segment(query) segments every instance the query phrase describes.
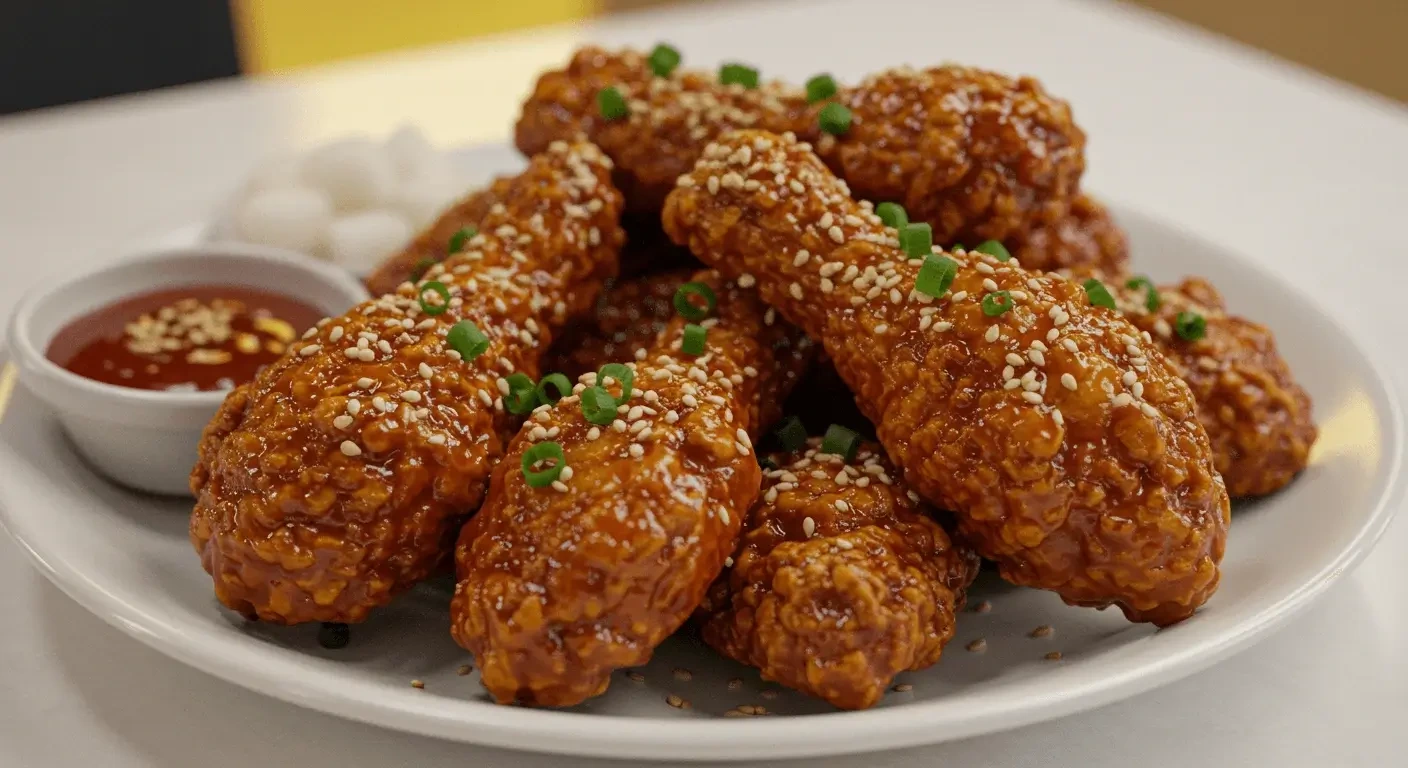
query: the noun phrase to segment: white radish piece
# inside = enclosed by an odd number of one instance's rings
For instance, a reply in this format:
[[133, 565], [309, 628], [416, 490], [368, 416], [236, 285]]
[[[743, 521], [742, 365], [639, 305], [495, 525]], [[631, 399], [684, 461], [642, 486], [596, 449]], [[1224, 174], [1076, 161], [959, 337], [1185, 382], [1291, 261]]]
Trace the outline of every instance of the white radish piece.
[[368, 271], [383, 259], [403, 247], [409, 240], [412, 234], [411, 226], [404, 217], [394, 212], [382, 210], [374, 210], [342, 216], [334, 219], [327, 228], [325, 245], [328, 256], [335, 263], [357, 273]]
[[395, 194], [396, 172], [386, 152], [380, 144], [364, 137], [339, 140], [312, 150], [304, 160], [302, 176], [306, 184], [323, 190], [330, 198], [336, 211], [343, 213], [359, 211], [387, 204]]
[[240, 240], [293, 250], [315, 256], [332, 215], [332, 205], [326, 196], [318, 190], [305, 187], [282, 187], [257, 192], [248, 197], [236, 210], [234, 216], [235, 234]]

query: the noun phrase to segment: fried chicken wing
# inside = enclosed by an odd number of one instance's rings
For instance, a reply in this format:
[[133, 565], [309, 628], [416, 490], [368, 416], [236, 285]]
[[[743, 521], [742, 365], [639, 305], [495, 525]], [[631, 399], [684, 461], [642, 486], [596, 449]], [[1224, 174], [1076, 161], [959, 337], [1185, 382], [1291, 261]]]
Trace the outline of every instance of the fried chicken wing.
[[1188, 386], [1161, 353], [1118, 313], [1094, 306], [1078, 284], [975, 252], [943, 253], [909, 241], [925, 261], [910, 261], [890, 230], [796, 137], [740, 130], [712, 144], [668, 199], [662, 220], [669, 235], [727, 275], [758, 287], [761, 297], [822, 344], [873, 423], [888, 454], [921, 496], [958, 516], [960, 533], [1013, 583], [1051, 589], [1073, 605], [1118, 605], [1129, 619], [1168, 625], [1191, 615], [1216, 589], [1230, 515], [1228, 498]]
[[896, 673], [932, 666], [954, 633], [955, 616], [980, 565], [976, 553], [952, 539], [926, 512], [873, 445], [862, 445], [851, 461], [819, 451], [820, 441], [813, 438], [803, 450], [772, 456], [777, 468], [764, 472], [763, 496], [748, 516], [738, 550], [698, 611], [704, 641], [727, 657], [758, 668], [764, 678], [819, 697], [843, 709], [861, 709], [877, 704]]
[[1029, 270], [1053, 271], [1065, 269], [1076, 271], [1098, 271], [1115, 278], [1128, 272], [1129, 253], [1128, 238], [1104, 206], [1083, 193], [1075, 198], [1068, 213], [1058, 220], [1035, 227], [1008, 244], [1010, 252], [1019, 259], [1022, 266]]
[[513, 177], [499, 177], [486, 188], [471, 193], [450, 207], [401, 251], [385, 259], [364, 281], [373, 297], [392, 293], [403, 283], [423, 275], [431, 265], [445, 260], [449, 255], [449, 244], [457, 232], [469, 227], [477, 228], [495, 205], [505, 198], [511, 188]]
[[607, 363], [636, 359], [637, 350], [648, 349], [676, 314], [672, 300], [678, 288], [690, 279], [695, 269], [681, 269], [649, 275], [618, 283], [603, 291], [591, 316], [580, 320], [567, 330], [554, 345], [545, 364], [545, 370], [561, 371], [574, 380], [585, 373], [594, 372]]
[[[553, 334], [569, 317], [590, 307], [604, 280], [613, 275], [622, 236], [618, 223], [622, 199], [609, 182], [610, 161], [592, 145], [559, 143], [531, 161], [524, 173], [508, 182], [466, 250], [429, 269], [426, 279], [321, 322], [251, 383], [232, 392], [204, 433], [190, 484], [197, 498], [189, 533], [222, 603], [246, 616], [282, 624], [362, 621], [370, 610], [427, 576], [450, 552], [463, 518], [479, 505], [491, 469], [504, 450], [499, 435], [517, 422], [502, 406], [506, 375], [517, 370], [533, 376]], [[478, 356], [448, 334], [461, 323], [472, 323], [488, 345]]]
[[[1310, 397], [1295, 380], [1267, 327], [1227, 312], [1222, 297], [1208, 281], [1194, 277], [1175, 285], [1152, 286], [1128, 285], [1124, 280], [1104, 278], [1120, 309], [1133, 324], [1147, 333], [1190, 387], [1198, 406], [1199, 419], [1209, 435], [1216, 464], [1232, 497], [1267, 495], [1287, 485], [1306, 465], [1317, 434]], [[1150, 310], [1151, 296], [1157, 305]]]
[[[721, 84], [713, 74], [678, 69], [666, 77], [656, 77], [645, 56], [630, 50], [615, 54], [590, 46], [577, 52], [566, 69], [543, 74], [524, 108], [515, 133], [519, 149], [531, 154], [552, 140], [586, 131], [617, 163], [617, 178], [633, 208], [656, 211], [679, 175], [689, 172], [707, 143], [731, 129], [752, 128], [780, 133], [790, 131], [816, 143], [818, 152], [859, 197], [903, 203], [912, 218], [930, 223], [939, 242], [1016, 238], [1034, 226], [1060, 221], [1067, 213], [1084, 169], [1084, 134], [1073, 122], [1068, 104], [1047, 94], [1037, 81], [951, 65], [921, 70], [902, 68], [879, 74], [809, 105], [805, 90], [770, 81], [755, 88]], [[820, 111], [833, 101], [849, 109], [849, 129], [838, 137], [819, 129]], [[604, 118], [596, 99], [599, 90], [614, 86], [625, 99], [629, 115], [614, 120]]]
[[[498, 701], [568, 706], [604, 692], [612, 670], [647, 662], [654, 648], [687, 619], [733, 550], [745, 514], [757, 495], [761, 472], [749, 437], [775, 405], [761, 402], [770, 380], [789, 381], [806, 361], [809, 344], [794, 328], [765, 321], [767, 312], [754, 295], [705, 272], [694, 279], [711, 285], [719, 298], [715, 316], [707, 319], [703, 353], [694, 357], [681, 349], [686, 320], [677, 317], [660, 335], [644, 361], [626, 363], [634, 380], [625, 384], [588, 374], [574, 394], [538, 409], [511, 443], [506, 459], [496, 469], [484, 507], [462, 530], [456, 553], [458, 581], [451, 607], [453, 637], [475, 656], [483, 684]], [[550, 442], [561, 450], [564, 463], [552, 484], [532, 488], [525, 474], [535, 466], [525, 453]], [[595, 385], [622, 397], [615, 419], [596, 425], [585, 417], [594, 400]]]

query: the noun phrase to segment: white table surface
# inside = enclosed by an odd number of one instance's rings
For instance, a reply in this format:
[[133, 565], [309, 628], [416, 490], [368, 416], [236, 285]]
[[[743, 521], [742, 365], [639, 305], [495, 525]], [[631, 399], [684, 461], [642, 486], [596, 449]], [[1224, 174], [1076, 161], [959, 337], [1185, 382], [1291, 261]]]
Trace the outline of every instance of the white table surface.
[[[1398, 352], [1404, 349], [1405, 217], [1408, 213], [1408, 110], [1188, 28], [1105, 3], [1019, 1], [871, 2], [734, 3], [615, 18], [586, 27], [539, 30], [326, 68], [289, 78], [190, 87], [0, 120], [0, 309], [7, 311], [21, 291], [48, 275], [114, 256], [117, 244], [203, 218], [263, 153], [354, 131], [385, 133], [401, 121], [415, 121], [443, 145], [503, 140], [535, 71], [558, 64], [581, 42], [649, 44], [668, 37], [699, 65], [734, 57], [757, 63], [765, 74], [799, 79], [824, 69], [850, 80], [883, 65], [951, 59], [1041, 77], [1050, 90], [1069, 99], [1091, 139], [1087, 187], [1301, 276], [1355, 333]], [[1304, 614], [1257, 647], [1177, 684], [1099, 710], [1042, 725], [935, 747], [809, 763], [814, 766], [1183, 766], [1194, 765], [1381, 766], [1405, 764], [1408, 696], [1408, 524], [1393, 525], [1373, 556]], [[261, 697], [169, 660], [83, 612], [29, 567], [12, 541], [0, 539], [0, 766], [304, 766], [483, 766], [608, 765], [440, 742], [346, 722]], [[1408, 364], [1394, 362], [1400, 381], [1408, 381]]]

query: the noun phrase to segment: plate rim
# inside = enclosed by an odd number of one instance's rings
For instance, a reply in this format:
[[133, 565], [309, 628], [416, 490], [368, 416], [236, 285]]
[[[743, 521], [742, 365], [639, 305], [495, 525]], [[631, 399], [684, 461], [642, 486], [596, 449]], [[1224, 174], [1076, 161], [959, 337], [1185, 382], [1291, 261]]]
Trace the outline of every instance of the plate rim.
[[[1214, 250], [1233, 254], [1240, 266], [1315, 309], [1315, 322], [1327, 324], [1363, 363], [1373, 379], [1371, 397], [1386, 424], [1384, 462], [1388, 469], [1367, 517], [1351, 539], [1321, 568], [1276, 601], [1225, 629], [1166, 650], [1157, 638], [1195, 625], [1179, 625], [1152, 636], [1151, 647], [1115, 664], [1110, 674], [1094, 676], [1059, 668], [1021, 686], [1027, 695], [1014, 705], [1001, 686], [964, 697], [964, 717], [947, 719], [940, 729], [931, 716], [954, 704], [942, 698], [889, 708], [777, 718], [689, 719], [609, 715], [507, 707], [472, 701], [450, 702], [411, 692], [387, 692], [384, 687], [311, 664], [295, 650], [265, 647], [256, 664], [238, 660], [251, 654], [249, 637], [218, 635], [192, 647], [180, 627], [115, 596], [73, 568], [61, 568], [32, 543], [26, 515], [16, 514], [0, 488], [0, 524], [48, 581], [101, 620], [163, 654], [227, 682], [293, 704], [361, 722], [427, 736], [519, 750], [612, 758], [696, 760], [842, 755], [921, 745], [1006, 730], [1091, 709], [1186, 677], [1250, 646], [1306, 608], [1333, 583], [1360, 563], [1386, 531], [1405, 495], [1404, 422], [1396, 378], [1337, 317], [1322, 310], [1296, 285], [1260, 263], [1186, 232], [1182, 233]], [[1135, 218], [1162, 228], [1179, 228], [1125, 206], [1112, 203], [1116, 216]], [[475, 153], [509, 149], [485, 145], [471, 148]], [[190, 224], [181, 231], [202, 231]]]

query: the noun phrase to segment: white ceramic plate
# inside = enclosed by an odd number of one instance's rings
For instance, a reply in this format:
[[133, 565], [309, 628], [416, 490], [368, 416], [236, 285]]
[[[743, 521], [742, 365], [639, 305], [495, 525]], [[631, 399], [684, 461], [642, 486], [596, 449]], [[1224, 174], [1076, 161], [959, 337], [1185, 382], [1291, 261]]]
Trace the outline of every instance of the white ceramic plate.
[[[317, 627], [283, 629], [249, 624], [219, 607], [186, 535], [188, 502], [131, 495], [101, 480], [77, 459], [52, 419], [29, 393], [17, 391], [0, 425], [0, 508], [5, 526], [49, 579], [95, 614], [160, 651], [229, 681], [294, 703], [378, 725], [468, 742], [554, 752], [634, 758], [705, 759], [792, 757], [874, 750], [941, 741], [1009, 728], [1105, 704], [1180, 678], [1247, 646], [1304, 606], [1369, 552], [1402, 498], [1403, 424], [1394, 391], [1370, 357], [1315, 305], [1315, 299], [1246, 261], [1133, 212], [1115, 208], [1133, 240], [1137, 266], [1160, 280], [1198, 273], [1213, 278], [1235, 310], [1272, 326], [1297, 376], [1314, 398], [1321, 435], [1310, 469], [1285, 492], [1236, 510], [1219, 593], [1194, 618], [1165, 631], [1128, 624], [1117, 613], [1066, 607], [1049, 593], [1013, 589], [991, 578], [980, 580], [969, 603], [991, 602], [990, 612], [962, 614], [956, 638], [937, 667], [900, 677], [912, 689], [894, 692], [875, 710], [847, 714], [765, 682], [747, 668], [722, 660], [686, 633], [667, 642], [637, 680], [620, 672], [606, 695], [568, 711], [496, 706], [488, 702], [474, 676], [456, 673], [469, 660], [448, 635], [449, 582], [425, 584], [355, 628], [350, 646], [333, 652], [317, 646]], [[513, 169], [519, 163], [507, 148], [493, 147], [471, 153], [484, 175]], [[723, 718], [722, 713], [743, 704], [761, 705], [775, 717]], [[199, 227], [165, 237], [166, 242], [198, 236]], [[685, 710], [666, 705], [671, 693], [691, 703]], [[1028, 636], [1040, 624], [1055, 628], [1048, 638]], [[981, 637], [985, 652], [964, 650]]]

